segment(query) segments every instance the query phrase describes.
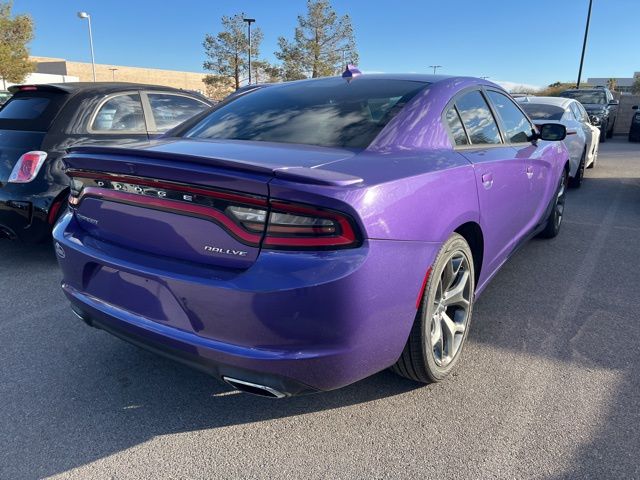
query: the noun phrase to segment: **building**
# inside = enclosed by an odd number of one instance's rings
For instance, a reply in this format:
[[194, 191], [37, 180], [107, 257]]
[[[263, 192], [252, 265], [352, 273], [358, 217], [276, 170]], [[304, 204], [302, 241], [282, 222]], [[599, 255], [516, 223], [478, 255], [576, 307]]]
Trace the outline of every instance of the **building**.
[[[39, 73], [30, 73], [25, 79], [22, 83], [25, 84], [36, 84], [57, 83], [78, 82], [79, 78], [74, 76]], [[0, 77], [0, 90], [7, 90], [11, 86], [15, 84], [5, 80]]]
[[[182, 89], [197, 91], [205, 94], [206, 87], [203, 81], [206, 74], [202, 73], [159, 69], [116, 65], [96, 64], [96, 81], [116, 81], [151, 84], [162, 85]], [[61, 58], [31, 57], [32, 61], [36, 62], [36, 73], [63, 76], [75, 77], [77, 81], [93, 81], [92, 63], [70, 61]]]
[[[636, 79], [640, 77], [640, 72], [635, 72], [632, 78], [613, 78], [616, 82], [616, 91], [626, 95], [631, 93], [631, 89]], [[593, 86], [608, 86], [609, 82], [612, 77], [608, 77], [606, 78], [588, 78], [587, 83]]]

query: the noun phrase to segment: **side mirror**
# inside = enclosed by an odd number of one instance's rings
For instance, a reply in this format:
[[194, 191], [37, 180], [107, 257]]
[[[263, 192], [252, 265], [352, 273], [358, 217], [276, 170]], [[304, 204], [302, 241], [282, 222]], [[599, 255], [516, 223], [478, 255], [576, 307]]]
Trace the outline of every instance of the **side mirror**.
[[631, 107], [633, 110], [637, 110], [639, 108], [638, 105], [635, 105]]
[[565, 139], [567, 133], [565, 125], [554, 123], [547, 123], [545, 124], [539, 125], [539, 130], [540, 132], [538, 136], [539, 139], [547, 141], [560, 141]]
[[619, 105], [619, 101], [614, 99], [609, 102], [609, 105]]

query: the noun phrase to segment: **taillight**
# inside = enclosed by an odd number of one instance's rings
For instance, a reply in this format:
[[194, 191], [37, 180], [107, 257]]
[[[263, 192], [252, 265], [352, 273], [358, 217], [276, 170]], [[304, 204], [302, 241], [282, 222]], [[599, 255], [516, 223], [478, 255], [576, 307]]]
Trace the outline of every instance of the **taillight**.
[[69, 200], [70, 206], [77, 208], [87, 196], [205, 218], [218, 224], [238, 240], [249, 245], [277, 249], [329, 249], [355, 247], [360, 243], [352, 220], [346, 215], [332, 210], [276, 201], [269, 202], [265, 198], [159, 180], [122, 175], [116, 175], [70, 170], [66, 173], [73, 179]]
[[30, 151], [21, 156], [15, 165], [9, 177], [8, 182], [11, 183], [27, 183], [32, 181], [37, 175], [48, 154], [42, 151]]
[[356, 246], [359, 242], [351, 221], [346, 215], [334, 211], [295, 204], [273, 201], [271, 207], [263, 245], [268, 248], [342, 248]]

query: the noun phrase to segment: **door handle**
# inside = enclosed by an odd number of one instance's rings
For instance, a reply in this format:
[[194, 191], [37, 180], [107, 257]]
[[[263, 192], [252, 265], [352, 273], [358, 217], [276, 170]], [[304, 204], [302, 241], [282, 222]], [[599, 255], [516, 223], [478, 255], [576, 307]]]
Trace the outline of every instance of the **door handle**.
[[534, 173], [533, 168], [534, 167], [528, 166], [527, 166], [526, 170], [526, 174], [529, 180], [530, 179], [532, 178]]
[[493, 183], [493, 177], [492, 173], [486, 173], [482, 175], [481, 180], [482, 178], [482, 183], [485, 189], [488, 189], [492, 187]]

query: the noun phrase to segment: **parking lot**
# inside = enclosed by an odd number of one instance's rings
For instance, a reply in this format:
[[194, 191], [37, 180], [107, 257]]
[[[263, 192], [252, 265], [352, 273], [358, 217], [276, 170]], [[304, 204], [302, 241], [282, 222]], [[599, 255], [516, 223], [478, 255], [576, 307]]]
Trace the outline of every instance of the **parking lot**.
[[640, 420], [640, 322], [640, 145], [618, 138], [601, 145], [597, 168], [588, 171], [582, 189], [569, 191], [564, 227], [556, 240], [532, 240], [508, 262], [477, 303], [470, 337], [458, 373], [441, 384], [420, 387], [386, 371], [339, 391], [276, 401], [233, 392], [225, 385], [198, 372], [146, 352], [85, 325], [73, 316], [59, 288], [60, 274], [50, 245], [27, 247], [14, 242], [0, 241], [0, 364], [0, 478], [228, 478], [232, 477], [377, 478], [640, 478]]

